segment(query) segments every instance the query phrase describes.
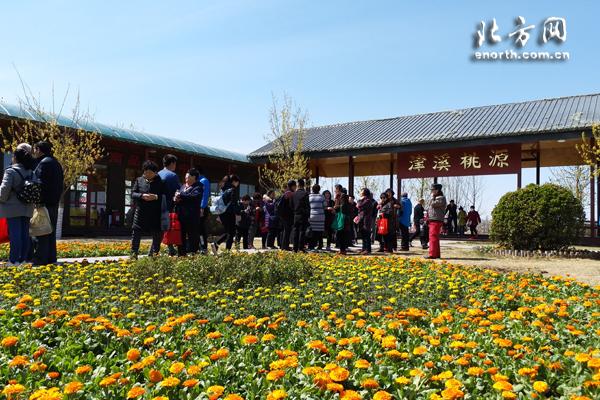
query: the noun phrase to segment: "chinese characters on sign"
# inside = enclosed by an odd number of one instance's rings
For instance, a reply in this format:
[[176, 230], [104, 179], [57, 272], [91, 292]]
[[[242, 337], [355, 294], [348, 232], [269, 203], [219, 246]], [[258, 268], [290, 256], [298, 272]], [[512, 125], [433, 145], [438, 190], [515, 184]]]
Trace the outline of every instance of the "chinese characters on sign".
[[[559, 42], [565, 42], [567, 37], [566, 24], [566, 19], [559, 17], [548, 17], [543, 24], [543, 30], [541, 34], [541, 40], [545, 43], [553, 39]], [[530, 31], [534, 29], [536, 25], [526, 25], [526, 19], [520, 15], [516, 20], [517, 29], [507, 35], [508, 38], [513, 38], [515, 46], [522, 47], [526, 45], [531, 36]], [[481, 47], [485, 41], [494, 44], [502, 41], [502, 36], [497, 33], [499, 28], [495, 18], [493, 18], [489, 31], [489, 35], [486, 35], [486, 25], [485, 21], [480, 21], [480, 27], [476, 33], [476, 47]]]
[[398, 174], [400, 178], [412, 178], [496, 174], [502, 174], [517, 173], [521, 165], [520, 144], [511, 144], [509, 145], [478, 147], [453, 150], [441, 150], [437, 152], [422, 152], [410, 154], [399, 154], [399, 169]]
[[[561, 44], [565, 42], [567, 38], [567, 26], [566, 19], [562, 17], [549, 17], [544, 20], [540, 27], [536, 28], [536, 24], [528, 24], [525, 17], [519, 15], [515, 21], [515, 26], [512, 31], [502, 35], [500, 27], [495, 17], [487, 25], [485, 20], [481, 20], [477, 26], [476, 31], [474, 36], [475, 40], [474, 47], [478, 50], [473, 53], [473, 59], [478, 60], [496, 60], [549, 61], [553, 60], [560, 61], [564, 61], [570, 59], [570, 52], [562, 51], [523, 51], [529, 42], [535, 42], [533, 38], [538, 37], [540, 47], [552, 41], [557, 44]], [[515, 47], [504, 50], [496, 51], [480, 51], [479, 49], [485, 44], [495, 46], [504, 40]]]

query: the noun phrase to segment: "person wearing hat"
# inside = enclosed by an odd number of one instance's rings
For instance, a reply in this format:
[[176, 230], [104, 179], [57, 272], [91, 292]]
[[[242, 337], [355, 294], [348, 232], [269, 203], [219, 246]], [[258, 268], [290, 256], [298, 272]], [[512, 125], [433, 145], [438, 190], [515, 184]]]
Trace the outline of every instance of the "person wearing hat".
[[399, 223], [398, 219], [402, 212], [402, 206], [400, 202], [395, 197], [395, 193], [392, 188], [388, 188], [385, 192], [387, 196], [390, 203], [392, 215], [391, 216], [389, 229], [390, 231], [391, 238], [390, 238], [393, 250], [397, 250], [397, 232], [399, 228]]
[[440, 248], [440, 234], [444, 221], [445, 211], [446, 213], [447, 202], [442, 190], [442, 185], [436, 183], [431, 185], [431, 197], [428, 208], [429, 240], [429, 255], [428, 259], [437, 259], [441, 257]]

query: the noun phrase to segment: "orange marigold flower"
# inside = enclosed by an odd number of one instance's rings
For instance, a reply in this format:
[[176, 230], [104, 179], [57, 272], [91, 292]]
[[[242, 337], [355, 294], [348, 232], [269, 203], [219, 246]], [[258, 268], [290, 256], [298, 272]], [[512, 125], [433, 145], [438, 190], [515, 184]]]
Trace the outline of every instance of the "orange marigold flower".
[[287, 397], [287, 393], [283, 389], [279, 389], [271, 392], [267, 395], [267, 400], [279, 400], [283, 399]]
[[29, 361], [27, 357], [19, 355], [17, 355], [9, 362], [9, 366], [14, 368], [19, 367], [27, 366], [29, 363]]
[[285, 371], [281, 370], [273, 370], [269, 372], [266, 377], [267, 380], [272, 381], [278, 380], [284, 377], [285, 375]]
[[464, 397], [464, 392], [463, 392], [459, 389], [456, 387], [451, 387], [447, 388], [441, 392], [442, 399], [447, 400], [452, 400], [459, 399]]
[[245, 400], [240, 395], [234, 394], [229, 394], [223, 399], [226, 400]]
[[361, 400], [362, 398], [358, 392], [351, 390], [347, 390], [343, 392], [340, 397], [340, 400]]
[[223, 393], [225, 389], [223, 386], [217, 385], [213, 385], [215, 386], [210, 386], [206, 391], [209, 397], [209, 400], [215, 400], [219, 398]]
[[354, 363], [355, 368], [362, 369], [366, 369], [370, 367], [371, 363], [368, 361], [364, 359], [359, 359]]
[[78, 375], [86, 374], [92, 370], [92, 367], [89, 365], [86, 365], [76, 368], [75, 373]]
[[149, 378], [150, 382], [155, 383], [157, 383], [163, 380], [163, 376], [161, 372], [157, 370], [153, 369], [149, 371]]
[[183, 386], [187, 388], [195, 386], [199, 383], [199, 380], [197, 379], [188, 379], [183, 382], [182, 385]]
[[83, 383], [77, 381], [73, 381], [65, 385], [64, 392], [67, 395], [73, 394], [79, 391], [84, 387]]
[[133, 399], [142, 396], [146, 391], [143, 387], [137, 386], [135, 386], [128, 391], [127, 395], [127, 399]]
[[136, 349], [130, 349], [127, 353], [127, 359], [132, 362], [136, 362], [140, 357], [140, 351]]
[[15, 383], [13, 384], [9, 383], [9, 384], [5, 386], [1, 393], [9, 399], [11, 399], [13, 395], [21, 393], [25, 391], [25, 387], [23, 385]]
[[350, 374], [348, 370], [342, 367], [337, 367], [335, 368], [329, 372], [329, 375], [332, 380], [336, 382], [342, 382], [346, 380], [349, 376], [349, 374]]
[[365, 389], [375, 389], [379, 387], [379, 383], [374, 379], [368, 378], [370, 379], [366, 379], [361, 382], [361, 387], [363, 387]]
[[385, 391], [381, 390], [381, 391], [376, 392], [373, 397], [373, 400], [392, 400], [392, 398], [393, 398], [391, 394]]
[[259, 338], [257, 336], [253, 335], [247, 335], [242, 338], [242, 343], [246, 345], [254, 344], [258, 342], [259, 340]]
[[100, 388], [101, 387], [106, 387], [115, 384], [117, 381], [117, 379], [113, 377], [105, 377], [107, 378], [103, 378], [99, 383]]
[[19, 341], [19, 338], [14, 336], [10, 336], [3, 338], [1, 342], [2, 347], [7, 347], [5, 348], [12, 347], [13, 347], [17, 345]]

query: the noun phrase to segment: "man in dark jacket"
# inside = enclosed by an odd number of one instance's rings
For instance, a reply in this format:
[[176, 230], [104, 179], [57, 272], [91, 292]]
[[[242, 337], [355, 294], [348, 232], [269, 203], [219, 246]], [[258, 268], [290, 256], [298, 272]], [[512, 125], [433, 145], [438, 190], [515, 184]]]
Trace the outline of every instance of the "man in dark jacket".
[[450, 200], [450, 201], [446, 208], [446, 213], [448, 216], [448, 224], [447, 222], [448, 233], [450, 233], [454, 234], [458, 232], [457, 216], [458, 214], [457, 210], [457, 206], [454, 201], [455, 200]]
[[41, 183], [41, 192], [42, 202], [48, 211], [52, 227], [52, 234], [37, 237], [34, 243], [35, 251], [32, 261], [34, 265], [44, 265], [57, 262], [56, 245], [56, 231], [58, 216], [58, 210], [64, 186], [64, 175], [62, 166], [52, 154], [52, 145], [48, 142], [44, 141], [40, 141], [33, 146], [33, 155], [39, 161], [34, 173]]
[[179, 256], [184, 256], [189, 253], [197, 253], [200, 249], [200, 233], [201, 201], [203, 190], [203, 186], [199, 179], [200, 175], [198, 169], [192, 168], [187, 173], [185, 179], [185, 183], [175, 194], [174, 200], [181, 228], [181, 235], [182, 243], [178, 250]]
[[137, 258], [142, 234], [146, 232], [151, 234], [152, 238], [152, 244], [149, 251], [149, 255], [154, 255], [159, 253], [163, 234], [161, 221], [161, 217], [163, 212], [162, 205], [162, 199], [165, 194], [165, 188], [164, 183], [158, 174], [158, 165], [152, 161], [146, 161], [143, 165], [143, 175], [136, 180], [132, 189], [132, 199], [136, 206], [132, 226], [132, 246], [131, 248], [132, 258]]
[[411, 243], [418, 235], [423, 249], [428, 249], [428, 234], [427, 225], [424, 220], [425, 216], [425, 207], [424, 209], [425, 199], [420, 199], [418, 203], [414, 208], [414, 214], [413, 221], [415, 229], [415, 232], [411, 235], [410, 240]]
[[291, 240], [294, 217], [292, 205], [292, 198], [297, 186], [295, 180], [289, 180], [287, 186], [287, 188], [283, 195], [276, 201], [275, 211], [281, 225], [281, 249], [286, 251], [290, 250], [289, 244]]
[[304, 251], [305, 241], [305, 232], [308, 227], [308, 223], [310, 212], [309, 194], [305, 189], [305, 183], [304, 179], [298, 179], [298, 189], [293, 194], [292, 198], [293, 220], [293, 252]]
[[[181, 185], [179, 178], [175, 172], [177, 165], [178, 158], [174, 155], [168, 154], [163, 157], [163, 164], [164, 168], [158, 172], [158, 174], [164, 183], [167, 205], [169, 213], [174, 212], [174, 194], [180, 189]], [[173, 256], [178, 253], [173, 245], [168, 245], [169, 255]]]

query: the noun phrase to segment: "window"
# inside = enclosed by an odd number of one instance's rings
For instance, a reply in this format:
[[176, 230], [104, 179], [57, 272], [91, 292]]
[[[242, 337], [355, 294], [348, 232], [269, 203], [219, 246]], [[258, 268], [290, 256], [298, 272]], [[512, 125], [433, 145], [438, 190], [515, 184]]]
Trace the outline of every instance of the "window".
[[126, 216], [128, 216], [130, 212], [133, 212], [132, 207], [132, 201], [131, 197], [132, 191], [136, 178], [136, 169], [130, 168], [125, 169], [125, 187], [124, 202], [125, 206], [124, 211], [126, 217], [124, 222], [126, 223], [132, 219]]
[[75, 184], [71, 186], [68, 200], [69, 204], [69, 225], [73, 227], [91, 227], [108, 226], [108, 218], [106, 210], [107, 167], [103, 165], [94, 165], [94, 174], [88, 175], [80, 175], [77, 179]]

